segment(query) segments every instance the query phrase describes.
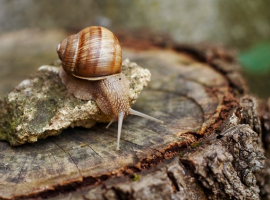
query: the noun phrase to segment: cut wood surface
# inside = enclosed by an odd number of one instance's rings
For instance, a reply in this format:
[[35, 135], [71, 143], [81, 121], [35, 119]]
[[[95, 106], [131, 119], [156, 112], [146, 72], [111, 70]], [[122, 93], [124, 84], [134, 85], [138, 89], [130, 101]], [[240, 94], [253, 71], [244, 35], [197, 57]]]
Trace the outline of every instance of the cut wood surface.
[[[202, 179], [196, 180], [191, 174], [187, 179], [183, 163], [179, 163], [179, 157], [169, 160], [167, 164], [164, 160], [183, 153], [182, 162], [190, 162], [194, 156], [193, 165], [204, 166], [208, 164], [203, 161], [201, 165], [199, 157], [195, 152], [183, 152], [192, 146], [195, 148], [199, 139], [223, 130], [221, 137], [226, 134], [227, 128], [241, 124], [241, 117], [234, 123], [224, 124], [228, 117], [237, 115], [236, 109], [241, 107], [237, 95], [245, 90], [240, 78], [237, 82], [232, 74], [237, 74], [234, 70], [224, 71], [221, 64], [219, 69], [204, 61], [195, 58], [193, 54], [187, 51], [177, 52], [175, 50], [155, 49], [137, 51], [125, 48], [123, 52], [125, 57], [152, 71], [151, 81], [147, 87], [141, 94], [134, 106], [135, 109], [164, 121], [163, 125], [134, 116], [130, 116], [124, 121], [121, 139], [121, 151], [115, 151], [117, 127], [116, 122], [107, 130], [104, 124], [98, 124], [91, 129], [77, 128], [64, 130], [59, 136], [49, 137], [32, 144], [27, 144], [13, 148], [6, 142], [0, 140], [0, 198], [7, 199], [26, 197], [52, 197], [64, 193], [71, 193], [54, 198], [58, 199], [79, 198], [94, 199], [120, 199], [123, 194], [125, 198], [142, 199], [147, 199], [147, 192], [137, 196], [142, 189], [138, 187], [138, 183], [153, 190], [150, 194], [159, 193], [158, 189], [163, 190], [164, 198], [155, 199], [181, 199], [179, 184], [186, 183], [182, 188], [191, 188], [186, 195], [186, 199], [193, 197], [207, 197], [203, 187], [212, 192], [213, 199], [218, 198], [219, 187], [228, 186], [229, 183], [218, 180], [219, 184], [212, 187], [210, 179]], [[245, 187], [237, 189], [238, 193], [228, 189], [221, 194], [222, 199], [235, 196], [240, 199], [241, 195], [257, 199], [258, 187], [248, 180]], [[228, 151], [223, 158], [222, 152], [214, 155], [220, 160], [225, 159], [224, 165], [231, 164], [227, 172], [235, 173], [232, 179], [228, 178], [230, 183], [237, 179], [236, 188], [241, 186], [241, 175], [233, 166], [234, 157]], [[241, 132], [242, 128], [250, 132], [248, 145], [255, 143], [259, 145], [258, 134], [250, 124], [235, 130]], [[204, 147], [197, 152], [208, 152], [208, 157], [211, 161], [210, 151], [215, 152], [215, 147], [211, 150], [210, 146], [214, 144], [227, 151], [225, 147], [217, 141], [210, 143], [204, 143]], [[254, 159], [263, 160], [259, 146], [253, 145]], [[194, 173], [201, 177], [207, 176], [203, 168], [199, 168]], [[138, 182], [132, 180], [137, 180], [136, 173], [142, 172]], [[113, 189], [104, 191], [104, 181], [108, 187]], [[219, 172], [213, 171], [211, 176], [216, 177]], [[81, 188], [83, 192], [75, 193], [76, 188]], [[230, 131], [225, 138], [232, 138]], [[158, 181], [151, 185], [151, 181], [155, 181], [155, 175]], [[160, 162], [164, 163], [160, 166], [154, 167]], [[220, 61], [227, 59], [223, 57], [219, 57]], [[116, 187], [112, 186], [122, 182], [122, 184]], [[158, 185], [162, 188], [156, 188], [152, 185]], [[253, 175], [254, 170], [247, 171]], [[229, 58], [228, 65], [233, 63]], [[153, 169], [159, 169], [156, 171], [146, 171]], [[143, 173], [145, 177], [140, 179]], [[179, 172], [184, 174], [178, 176]], [[262, 166], [258, 164], [258, 169]], [[250, 191], [254, 192], [249, 195]]]

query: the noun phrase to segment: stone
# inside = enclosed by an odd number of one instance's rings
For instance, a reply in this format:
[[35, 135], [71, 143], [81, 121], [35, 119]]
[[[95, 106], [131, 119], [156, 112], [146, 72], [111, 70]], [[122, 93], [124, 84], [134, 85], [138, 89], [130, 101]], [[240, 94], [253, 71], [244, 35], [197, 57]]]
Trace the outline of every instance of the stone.
[[[55, 66], [45, 65], [40, 67], [36, 73], [28, 79], [23, 81], [11, 92], [0, 100], [0, 102], [2, 109], [0, 122], [1, 126], [0, 135], [0, 140], [6, 140], [13, 146], [35, 142], [46, 137], [60, 134], [62, 130], [71, 127], [82, 126], [80, 127], [90, 128], [96, 124], [96, 122], [110, 122], [110, 117], [102, 113], [93, 100], [86, 101], [77, 99], [67, 91], [65, 86], [61, 81], [58, 75], [59, 67]], [[135, 62], [130, 62], [128, 59], [123, 62], [122, 73], [124, 73], [130, 82], [130, 106], [134, 104], [140, 93], [150, 80], [150, 71], [139, 66]]]

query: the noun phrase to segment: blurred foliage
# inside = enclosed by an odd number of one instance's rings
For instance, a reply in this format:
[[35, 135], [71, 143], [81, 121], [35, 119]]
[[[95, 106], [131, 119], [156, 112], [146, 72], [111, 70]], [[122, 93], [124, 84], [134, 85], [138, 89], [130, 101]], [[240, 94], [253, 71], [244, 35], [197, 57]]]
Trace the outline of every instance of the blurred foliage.
[[269, 91], [270, 83], [270, 41], [264, 41], [266, 42], [261, 42], [254, 45], [249, 49], [245, 51], [244, 51], [238, 55], [238, 58], [243, 68], [244, 75], [246, 79], [250, 89], [251, 93], [257, 95], [261, 98], [268, 98], [270, 95], [270, 89]]
[[29, 0], [20, 1], [16, 0], [0, 0], [0, 34], [5, 32], [28, 28], [38, 28], [45, 30], [58, 28], [76, 32], [87, 26], [94, 25], [98, 25], [106, 27], [112, 30], [126, 30], [149, 29], [158, 33], [165, 33], [171, 35], [173, 39], [178, 42], [185, 43], [215, 42], [224, 44], [241, 49], [244, 49], [260, 40], [267, 40], [270, 36], [270, 23], [269, 0], [235, 0], [231, 1], [225, 0], [172, 0], [168, 1], [160, 0], [153, 0], [149, 1], [141, 0], [104, 0], [100, 1], [94, 0], [64, 0], [60, 1], [50, 0], [43, 1]]
[[246, 71], [251, 73], [260, 74], [264, 74], [270, 72], [270, 41], [266, 41], [268, 42], [265, 42], [257, 44], [247, 51], [245, 51], [239, 54], [238, 58], [240, 62]]

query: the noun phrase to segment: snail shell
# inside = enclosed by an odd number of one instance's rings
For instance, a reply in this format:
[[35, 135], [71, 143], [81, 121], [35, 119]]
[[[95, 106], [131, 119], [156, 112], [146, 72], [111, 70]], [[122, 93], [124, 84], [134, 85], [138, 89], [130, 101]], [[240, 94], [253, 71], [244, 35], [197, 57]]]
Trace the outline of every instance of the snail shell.
[[112, 32], [105, 28], [98, 26], [93, 26], [85, 28], [78, 33], [70, 36], [62, 41], [57, 48], [57, 52], [59, 57], [62, 62], [62, 66], [67, 74], [72, 75], [78, 78], [90, 80], [99, 80], [117, 74], [121, 73], [122, 59], [122, 52], [121, 47], [117, 38]]

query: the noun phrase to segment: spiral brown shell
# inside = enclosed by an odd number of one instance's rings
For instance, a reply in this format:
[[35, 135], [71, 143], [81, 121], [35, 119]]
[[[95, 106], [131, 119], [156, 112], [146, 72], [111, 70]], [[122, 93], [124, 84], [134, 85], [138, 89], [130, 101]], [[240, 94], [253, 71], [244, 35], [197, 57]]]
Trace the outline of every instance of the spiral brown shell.
[[122, 52], [121, 47], [117, 38], [112, 32], [105, 28], [98, 26], [94, 26], [83, 29], [79, 33], [72, 35], [65, 39], [58, 45], [57, 50], [58, 55], [62, 63], [64, 69], [68, 74], [79, 78], [92, 80], [96, 80], [105, 78], [105, 77], [120, 73], [122, 64]]

